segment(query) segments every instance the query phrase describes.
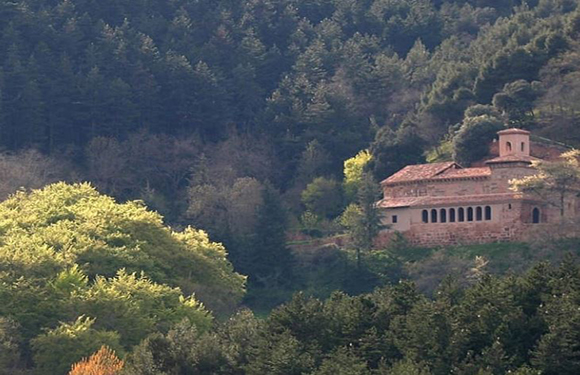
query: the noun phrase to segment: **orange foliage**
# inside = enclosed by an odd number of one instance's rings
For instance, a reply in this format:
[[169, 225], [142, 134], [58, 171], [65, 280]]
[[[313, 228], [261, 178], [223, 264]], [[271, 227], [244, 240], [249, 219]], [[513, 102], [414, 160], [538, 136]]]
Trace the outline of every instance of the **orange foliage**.
[[88, 358], [85, 358], [79, 362], [73, 365], [71, 370], [68, 375], [115, 375], [119, 374], [124, 365], [124, 361], [121, 360], [116, 356], [114, 351], [103, 345], [99, 350]]

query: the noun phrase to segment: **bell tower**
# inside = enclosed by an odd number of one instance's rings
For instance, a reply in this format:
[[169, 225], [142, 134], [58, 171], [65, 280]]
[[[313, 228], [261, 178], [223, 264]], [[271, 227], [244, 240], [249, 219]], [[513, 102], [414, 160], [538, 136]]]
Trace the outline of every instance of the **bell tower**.
[[530, 156], [530, 132], [520, 129], [512, 128], [504, 130], [498, 132], [499, 138], [499, 151], [500, 157], [509, 156]]

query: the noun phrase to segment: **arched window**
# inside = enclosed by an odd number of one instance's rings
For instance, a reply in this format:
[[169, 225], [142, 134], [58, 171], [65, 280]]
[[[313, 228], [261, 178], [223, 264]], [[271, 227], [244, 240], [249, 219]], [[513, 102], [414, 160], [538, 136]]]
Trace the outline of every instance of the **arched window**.
[[486, 206], [485, 209], [485, 220], [488, 221], [492, 219], [492, 210], [490, 206]]
[[446, 209], [441, 209], [440, 212], [440, 222], [442, 223], [446, 223], [447, 221], [447, 213]]
[[460, 222], [464, 222], [465, 220], [465, 211], [463, 207], [462, 207], [458, 209], [458, 221]]
[[431, 212], [431, 222], [433, 223], [437, 223], [438, 221], [438, 214], [436, 209], [432, 209]]
[[511, 142], [506, 142], [506, 148], [507, 152], [511, 152], [512, 150], [512, 146]]
[[477, 207], [476, 210], [476, 220], [478, 221], [482, 221], [483, 219], [483, 212], [482, 207]]
[[456, 221], [456, 212], [454, 208], [450, 208], [452, 209], [449, 209], [449, 222], [453, 222], [452, 223]]
[[541, 222], [540, 210], [537, 207], [533, 209], [532, 214], [532, 221], [535, 225], [536, 224]]
[[467, 210], [467, 220], [468, 222], [472, 222], [474, 218], [474, 211], [472, 207], [469, 207]]
[[524, 152], [525, 152], [525, 142], [521, 142], [521, 151]]
[[428, 223], [429, 215], [428, 211], [427, 210], [423, 210], [422, 213], [422, 219], [423, 223]]

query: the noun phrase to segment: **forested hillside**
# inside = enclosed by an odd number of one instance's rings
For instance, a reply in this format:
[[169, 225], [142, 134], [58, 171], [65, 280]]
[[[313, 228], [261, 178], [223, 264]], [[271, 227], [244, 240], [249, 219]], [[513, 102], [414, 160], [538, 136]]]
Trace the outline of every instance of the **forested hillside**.
[[[564, 250], [578, 251], [577, 241], [456, 249], [417, 249], [398, 237], [387, 249], [374, 249], [373, 238], [382, 227], [374, 204], [381, 195], [376, 183], [406, 165], [454, 159], [465, 166], [484, 157], [497, 131], [512, 126], [532, 130], [537, 141], [580, 147], [580, 2], [576, 0], [43, 0], [0, 0], [0, 201], [0, 310], [0, 374], [66, 374], [73, 363], [107, 345], [122, 359], [129, 374], [466, 374], [574, 374], [578, 372], [578, 269], [570, 259], [558, 270], [542, 264], [525, 276], [497, 278], [488, 275], [482, 255], [490, 255], [490, 273], [521, 272], [540, 258], [561, 261]], [[322, 300], [298, 297], [263, 321], [244, 311], [223, 322], [241, 303], [263, 316], [299, 289]], [[107, 348], [76, 365], [77, 375], [99, 362], [124, 367]], [[438, 284], [449, 271], [459, 275], [458, 284]], [[337, 294], [321, 303], [337, 289], [356, 296]], [[414, 278], [418, 289], [399, 280]]]

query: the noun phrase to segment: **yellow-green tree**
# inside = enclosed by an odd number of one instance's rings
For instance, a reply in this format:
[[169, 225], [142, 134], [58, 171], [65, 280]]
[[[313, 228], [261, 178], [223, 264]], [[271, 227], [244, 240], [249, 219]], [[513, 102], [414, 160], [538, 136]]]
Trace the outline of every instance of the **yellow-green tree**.
[[537, 174], [518, 179], [510, 180], [511, 190], [532, 194], [537, 196], [552, 205], [559, 208], [561, 216], [565, 216], [566, 202], [569, 197], [577, 195], [580, 190], [580, 164], [579, 160], [580, 154], [580, 150], [572, 150], [562, 154], [560, 160], [554, 161], [536, 160], [532, 162], [532, 167], [537, 170]]
[[[244, 293], [245, 277], [234, 272], [223, 245], [211, 242], [204, 232], [190, 228], [177, 232], [164, 225], [161, 215], [148, 210], [140, 201], [117, 203], [114, 199], [101, 194], [88, 184], [72, 184], [58, 183], [32, 192], [19, 192], [0, 204], [0, 301], [0, 316], [10, 316], [22, 327], [21, 332], [26, 344], [31, 340], [35, 361], [43, 373], [61, 374], [69, 370], [72, 363], [94, 352], [102, 346], [129, 348], [154, 331], [166, 332], [172, 325], [185, 319], [202, 331], [210, 326], [212, 317], [204, 305], [215, 311], [227, 311], [233, 309]], [[83, 314], [88, 320], [66, 326], [58, 322], [75, 322]], [[46, 370], [55, 366], [61, 369], [53, 373]], [[67, 353], [79, 349], [75, 358]], [[61, 357], [52, 353], [58, 348], [62, 353]]]
[[371, 154], [367, 149], [359, 152], [356, 156], [346, 160], [344, 163], [344, 188], [347, 198], [354, 199], [363, 180], [366, 165], [373, 159]]

